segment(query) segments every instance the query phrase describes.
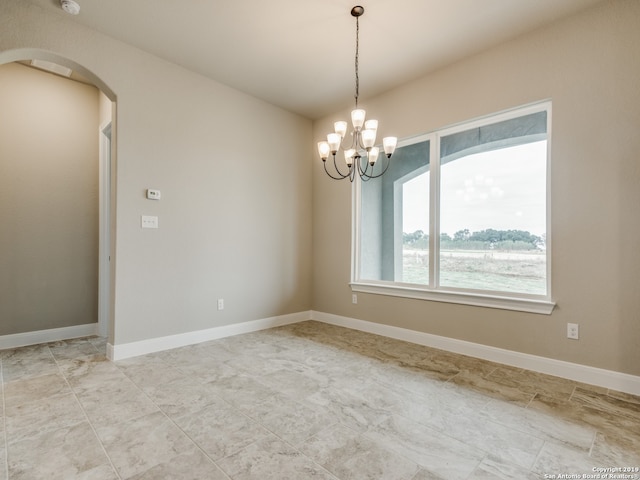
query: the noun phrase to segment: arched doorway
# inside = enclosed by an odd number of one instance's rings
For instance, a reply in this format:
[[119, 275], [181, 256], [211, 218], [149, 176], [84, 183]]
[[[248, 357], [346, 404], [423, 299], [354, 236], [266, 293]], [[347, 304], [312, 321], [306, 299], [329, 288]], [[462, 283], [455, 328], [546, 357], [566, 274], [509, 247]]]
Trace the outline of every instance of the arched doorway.
[[[109, 337], [109, 342], [113, 341], [113, 300], [112, 296], [113, 270], [115, 259], [114, 241], [115, 209], [115, 182], [110, 181], [115, 171], [116, 133], [115, 117], [116, 97], [114, 93], [99, 77], [80, 65], [55, 53], [33, 49], [19, 49], [0, 52], [0, 65], [18, 62], [25, 64], [35, 60], [40, 60], [70, 69], [82, 78], [83, 82], [93, 86], [101, 92], [99, 111], [99, 130], [94, 138], [100, 139], [96, 149], [99, 153], [98, 181], [99, 189], [98, 200], [99, 208], [96, 214], [98, 218], [98, 257], [97, 319], [92, 319], [88, 322], [97, 322], [96, 333]], [[4, 348], [61, 339], [66, 335], [77, 336], [77, 330], [53, 327], [50, 331], [43, 329], [37, 332], [22, 332], [18, 335], [4, 335], [4, 339], [1, 343]]]

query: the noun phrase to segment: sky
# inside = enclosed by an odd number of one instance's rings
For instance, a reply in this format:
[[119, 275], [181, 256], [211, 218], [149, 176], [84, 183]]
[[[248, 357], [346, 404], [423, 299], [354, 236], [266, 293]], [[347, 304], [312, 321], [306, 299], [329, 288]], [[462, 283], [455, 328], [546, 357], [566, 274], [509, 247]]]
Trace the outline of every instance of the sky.
[[[467, 156], [450, 162], [441, 167], [441, 207], [440, 232], [452, 235], [459, 230], [468, 229], [471, 233], [491, 228], [498, 230], [524, 230], [540, 236], [546, 232], [546, 158], [547, 141], [541, 141]], [[403, 184], [403, 232], [410, 233], [419, 230], [429, 233], [429, 172]]]

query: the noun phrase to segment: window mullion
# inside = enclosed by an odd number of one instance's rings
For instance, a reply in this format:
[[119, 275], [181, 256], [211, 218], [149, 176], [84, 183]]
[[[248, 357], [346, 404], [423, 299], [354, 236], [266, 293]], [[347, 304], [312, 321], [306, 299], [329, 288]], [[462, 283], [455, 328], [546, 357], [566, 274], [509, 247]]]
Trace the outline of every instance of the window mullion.
[[355, 282], [360, 280], [361, 251], [361, 227], [362, 218], [361, 211], [361, 202], [362, 188], [360, 178], [356, 178], [354, 182], [351, 183], [352, 206], [351, 237], [351, 253], [352, 257], [351, 268], [351, 281]]
[[440, 135], [434, 134], [430, 136], [430, 191], [429, 252], [429, 288], [434, 289], [438, 288], [439, 284], [439, 267], [440, 229], [439, 221], [440, 197], [439, 191], [440, 181]]

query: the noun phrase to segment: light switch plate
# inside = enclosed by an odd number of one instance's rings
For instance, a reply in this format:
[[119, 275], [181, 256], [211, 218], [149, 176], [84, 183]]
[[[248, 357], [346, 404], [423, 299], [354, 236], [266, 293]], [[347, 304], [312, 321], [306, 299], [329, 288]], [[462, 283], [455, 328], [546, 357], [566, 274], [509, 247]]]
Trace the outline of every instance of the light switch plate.
[[141, 227], [144, 228], [150, 228], [157, 229], [158, 227], [158, 217], [156, 216], [150, 216], [142, 215], [141, 218]]

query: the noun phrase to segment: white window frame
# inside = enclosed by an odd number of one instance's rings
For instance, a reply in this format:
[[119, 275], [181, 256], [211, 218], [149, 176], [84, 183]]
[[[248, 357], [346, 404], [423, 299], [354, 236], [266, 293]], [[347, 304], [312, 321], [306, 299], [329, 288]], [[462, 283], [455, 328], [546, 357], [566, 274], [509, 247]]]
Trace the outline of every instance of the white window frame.
[[[358, 177], [352, 184], [352, 263], [350, 284], [352, 291], [367, 293], [476, 306], [550, 315], [556, 305], [552, 299], [551, 264], [552, 254], [550, 172], [552, 135], [551, 120], [551, 101], [547, 100], [497, 113], [447, 127], [399, 142], [399, 147], [429, 140], [430, 154], [430, 182], [429, 285], [421, 285], [390, 281], [364, 280], [359, 278], [360, 266], [361, 230], [360, 225], [362, 208], [361, 203], [361, 182]], [[440, 138], [463, 131], [543, 111], [547, 111], [547, 164], [546, 187], [546, 278], [547, 286], [546, 295], [538, 295], [492, 291], [481, 291], [439, 286], [438, 278], [439, 270], [439, 223], [440, 201], [439, 189], [440, 171]]]

